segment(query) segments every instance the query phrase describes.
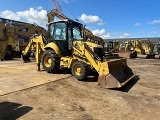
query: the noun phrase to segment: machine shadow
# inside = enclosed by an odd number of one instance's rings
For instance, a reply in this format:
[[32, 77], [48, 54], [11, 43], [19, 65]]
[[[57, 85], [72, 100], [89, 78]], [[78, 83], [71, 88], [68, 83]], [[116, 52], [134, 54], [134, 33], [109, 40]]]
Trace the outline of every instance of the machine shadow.
[[84, 80], [82, 81], [84, 82], [98, 82], [98, 77], [93, 76], [89, 76]]
[[3, 102], [1, 103], [0, 104], [0, 120], [15, 120], [22, 116], [26, 114], [34, 108], [27, 106], [22, 106], [22, 104], [10, 102]]
[[[50, 74], [71, 74], [71, 70], [69, 69], [62, 69], [60, 70], [55, 71], [53, 72], [48, 73]], [[43, 69], [41, 69], [40, 72], [47, 72]]]
[[138, 82], [140, 78], [139, 79], [139, 75], [135, 75], [131, 80], [122, 87], [120, 88], [113, 88], [110, 90], [115, 90], [125, 92], [129, 92], [130, 89]]
[[[135, 75], [131, 80], [122, 87], [120, 88], [110, 88], [108, 89], [113, 90], [125, 92], [129, 92], [129, 91], [139, 80], [140, 79], [138, 75]], [[98, 82], [98, 78], [93, 76], [91, 76], [87, 77], [84, 81], [83, 79], [83, 82]]]

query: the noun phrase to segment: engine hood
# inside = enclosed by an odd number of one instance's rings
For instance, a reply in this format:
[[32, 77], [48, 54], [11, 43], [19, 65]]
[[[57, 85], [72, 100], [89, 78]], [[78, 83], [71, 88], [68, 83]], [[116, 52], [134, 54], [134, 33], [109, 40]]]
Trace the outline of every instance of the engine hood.
[[89, 42], [83, 42], [85, 43], [89, 46], [93, 48], [95, 47], [100, 48], [104, 48], [102, 46], [95, 43]]

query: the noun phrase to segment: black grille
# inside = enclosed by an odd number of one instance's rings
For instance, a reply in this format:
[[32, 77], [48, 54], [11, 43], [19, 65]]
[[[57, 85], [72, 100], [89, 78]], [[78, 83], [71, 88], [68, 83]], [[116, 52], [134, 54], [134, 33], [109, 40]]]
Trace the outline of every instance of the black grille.
[[102, 61], [103, 59], [103, 49], [101, 48], [94, 47], [94, 53], [98, 55], [99, 56]]

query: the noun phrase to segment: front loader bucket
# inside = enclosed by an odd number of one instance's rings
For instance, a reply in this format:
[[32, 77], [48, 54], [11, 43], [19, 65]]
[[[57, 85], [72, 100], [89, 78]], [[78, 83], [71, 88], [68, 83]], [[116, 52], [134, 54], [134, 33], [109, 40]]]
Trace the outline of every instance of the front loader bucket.
[[129, 81], [135, 76], [132, 70], [127, 66], [126, 59], [124, 58], [120, 59], [118, 59], [110, 61], [104, 62], [102, 64], [99, 72], [98, 83], [102, 88], [119, 88], [126, 84]]
[[122, 57], [126, 58], [130, 58], [131, 51], [127, 50], [122, 50], [118, 52], [119, 56]]
[[120, 50], [122, 51], [118, 51], [120, 52], [118, 53], [120, 57], [129, 58], [137, 58], [137, 52], [136, 51], [124, 50]]

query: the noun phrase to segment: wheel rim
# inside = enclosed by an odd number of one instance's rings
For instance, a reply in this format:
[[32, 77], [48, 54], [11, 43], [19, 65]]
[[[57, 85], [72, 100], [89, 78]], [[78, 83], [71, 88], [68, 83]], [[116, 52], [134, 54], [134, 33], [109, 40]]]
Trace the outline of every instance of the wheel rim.
[[50, 56], [48, 54], [46, 57], [45, 55], [44, 61], [44, 65], [47, 67], [51, 67], [52, 63], [52, 60]]
[[74, 70], [76, 75], [79, 76], [81, 75], [83, 71], [81, 67], [82, 66], [76, 65], [78, 66], [75, 66]]

